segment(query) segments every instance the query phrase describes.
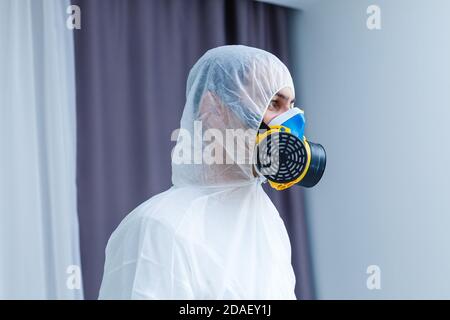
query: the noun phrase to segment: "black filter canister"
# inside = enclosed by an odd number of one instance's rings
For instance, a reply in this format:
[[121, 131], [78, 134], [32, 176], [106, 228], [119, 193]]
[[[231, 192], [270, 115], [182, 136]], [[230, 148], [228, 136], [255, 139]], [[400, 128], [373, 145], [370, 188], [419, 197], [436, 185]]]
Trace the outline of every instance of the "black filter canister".
[[319, 182], [323, 175], [326, 165], [326, 153], [324, 148], [322, 145], [314, 143], [308, 141], [307, 143], [309, 144], [311, 153], [311, 158], [309, 168], [305, 176], [298, 184], [299, 185], [309, 188], [315, 186]]

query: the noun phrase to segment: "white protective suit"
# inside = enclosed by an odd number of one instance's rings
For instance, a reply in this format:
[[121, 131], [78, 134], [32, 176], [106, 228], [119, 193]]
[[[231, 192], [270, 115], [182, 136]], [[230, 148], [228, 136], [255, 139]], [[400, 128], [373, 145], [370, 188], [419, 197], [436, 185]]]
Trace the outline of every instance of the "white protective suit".
[[[277, 210], [260, 185], [266, 178], [254, 176], [251, 163], [228, 162], [224, 164], [208, 163], [175, 163], [174, 156], [182, 147], [191, 148], [193, 143], [180, 132], [172, 157], [172, 187], [141, 204], [125, 218], [111, 236], [106, 249], [106, 259], [99, 299], [297, 299], [294, 292], [295, 278], [291, 264], [291, 248], [285, 226]], [[295, 93], [291, 74], [282, 62], [272, 54], [260, 49], [239, 45], [216, 47], [206, 52], [191, 69], [187, 81], [186, 102], [181, 121], [181, 130], [190, 134], [192, 139], [201, 139], [201, 133], [195, 130], [194, 121], [201, 121], [203, 132], [211, 127], [225, 134], [226, 129], [252, 129], [255, 133], [274, 94], [284, 87], [291, 87]], [[219, 141], [215, 141], [215, 147], [223, 148], [224, 156], [233, 159], [232, 152]], [[241, 144], [241, 151], [250, 151], [247, 160], [251, 157], [255, 142]], [[213, 142], [199, 140], [203, 148]]]

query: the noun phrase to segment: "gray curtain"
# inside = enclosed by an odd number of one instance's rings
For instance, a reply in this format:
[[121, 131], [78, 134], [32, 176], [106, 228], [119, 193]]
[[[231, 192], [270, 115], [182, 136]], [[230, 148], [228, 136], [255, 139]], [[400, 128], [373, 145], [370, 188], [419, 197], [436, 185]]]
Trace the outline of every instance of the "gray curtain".
[[[274, 53], [289, 66], [288, 55], [288, 27], [289, 9], [250, 0], [72, 0], [73, 4], [79, 5], [82, 13], [81, 29], [75, 32], [77, 103], [77, 162], [78, 205], [80, 226], [82, 265], [85, 295], [88, 300], [97, 298], [103, 270], [105, 246], [110, 235], [124, 217], [140, 203], [171, 186], [170, 152], [174, 145], [170, 140], [171, 132], [178, 127], [184, 105], [186, 80], [189, 70], [201, 55], [210, 48], [226, 44], [243, 44], [258, 47]], [[313, 297], [313, 291], [304, 213], [303, 194], [300, 188], [284, 192], [274, 192], [267, 190], [285, 221], [292, 243], [293, 263], [297, 277], [297, 297], [309, 299]]]

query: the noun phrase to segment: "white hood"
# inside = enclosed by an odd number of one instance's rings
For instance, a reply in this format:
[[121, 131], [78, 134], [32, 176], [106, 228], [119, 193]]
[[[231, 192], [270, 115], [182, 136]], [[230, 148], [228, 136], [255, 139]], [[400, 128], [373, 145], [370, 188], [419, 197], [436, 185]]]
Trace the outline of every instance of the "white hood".
[[[273, 95], [283, 88], [290, 87], [295, 92], [292, 78], [288, 69], [276, 56], [264, 50], [240, 45], [230, 45], [212, 49], [206, 52], [192, 68], [188, 77], [186, 95], [186, 102], [180, 125], [182, 131], [192, 139], [179, 138], [174, 151], [177, 155], [180, 150], [191, 149], [192, 160], [194, 156], [194, 139], [202, 143], [201, 150], [205, 150], [212, 141], [205, 141], [200, 135], [209, 129], [214, 129], [226, 137], [226, 131], [246, 131], [253, 140], [248, 143], [237, 143], [232, 151], [232, 145], [215, 146], [218, 150], [222, 148], [224, 157], [231, 159], [232, 164], [196, 164], [188, 163], [179, 165], [172, 163], [172, 181], [174, 185], [219, 185], [252, 180], [254, 178], [250, 161], [254, 150], [254, 138]], [[202, 132], [193, 129], [195, 121], [201, 121]], [[237, 161], [237, 154], [246, 156], [245, 161]], [[240, 134], [236, 136], [243, 138]]]

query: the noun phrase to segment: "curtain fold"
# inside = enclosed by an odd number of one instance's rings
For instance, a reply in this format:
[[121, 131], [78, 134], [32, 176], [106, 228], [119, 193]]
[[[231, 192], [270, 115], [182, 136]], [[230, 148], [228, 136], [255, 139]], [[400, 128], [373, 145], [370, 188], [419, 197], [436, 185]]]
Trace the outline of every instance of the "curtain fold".
[[70, 4], [68, 0], [0, 0], [0, 239], [0, 299], [79, 299], [83, 297], [82, 288], [76, 283], [80, 281], [80, 261], [76, 193], [76, 138], [74, 53], [72, 31], [66, 28], [66, 9]]
[[[104, 252], [109, 236], [123, 218], [136, 206], [152, 196], [171, 187], [170, 155], [175, 142], [170, 142], [172, 130], [178, 128], [185, 101], [186, 83], [189, 70], [202, 54], [211, 48], [227, 44], [242, 44], [261, 48], [275, 54], [288, 66], [288, 32], [289, 9], [256, 1], [244, 0], [95, 0], [71, 0], [82, 9], [82, 29], [75, 33], [76, 78], [77, 82], [78, 160], [77, 165], [78, 199], [81, 239], [81, 248], [86, 298], [96, 300], [103, 271]], [[292, 243], [293, 260], [297, 276], [297, 296], [301, 298], [312, 298], [312, 288], [309, 276], [309, 262], [307, 238], [304, 234], [296, 235], [305, 230], [302, 192], [299, 188], [274, 196], [274, 201], [285, 221]]]

